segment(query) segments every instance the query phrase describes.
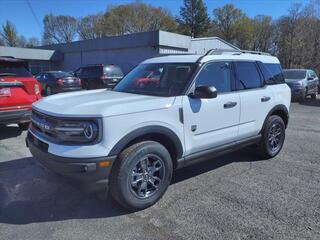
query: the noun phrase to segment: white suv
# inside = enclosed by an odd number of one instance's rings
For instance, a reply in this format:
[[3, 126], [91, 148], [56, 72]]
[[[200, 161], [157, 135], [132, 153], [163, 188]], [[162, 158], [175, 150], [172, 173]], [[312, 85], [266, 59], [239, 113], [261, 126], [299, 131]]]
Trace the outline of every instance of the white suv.
[[286, 127], [288, 123], [291, 92], [284, 80], [280, 64], [277, 58], [263, 53], [240, 51], [221, 51], [211, 50], [205, 56], [193, 55], [165, 56], [146, 60], [126, 75], [112, 91], [102, 89], [60, 94], [42, 99], [33, 105], [32, 121], [26, 141], [31, 152], [42, 164], [58, 173], [80, 181], [91, 191], [110, 191], [113, 198], [123, 206], [131, 210], [143, 209], [157, 202], [165, 192], [170, 183], [173, 171], [205, 159], [213, 160], [213, 156], [251, 145], [257, 145], [257, 149], [264, 158], [271, 158], [279, 153], [284, 143]]

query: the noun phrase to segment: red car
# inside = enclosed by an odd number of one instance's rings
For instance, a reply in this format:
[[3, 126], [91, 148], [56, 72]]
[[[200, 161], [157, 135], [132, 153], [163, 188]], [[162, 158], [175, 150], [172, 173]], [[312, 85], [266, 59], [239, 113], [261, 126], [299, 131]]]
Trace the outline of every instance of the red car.
[[0, 57], [0, 124], [8, 124], [17, 123], [22, 130], [27, 129], [30, 121], [31, 111], [31, 104], [41, 98], [41, 89], [40, 85], [33, 77], [31, 73], [27, 70], [26, 64], [23, 60], [17, 59], [10, 57]]

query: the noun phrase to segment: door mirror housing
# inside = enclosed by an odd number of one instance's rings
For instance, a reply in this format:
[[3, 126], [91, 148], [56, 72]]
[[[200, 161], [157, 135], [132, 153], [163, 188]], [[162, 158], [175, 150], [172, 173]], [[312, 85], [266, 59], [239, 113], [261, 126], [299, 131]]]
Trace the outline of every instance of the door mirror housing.
[[217, 97], [217, 89], [215, 87], [211, 86], [197, 86], [194, 91], [195, 92], [190, 93], [188, 96], [192, 98], [202, 98], [206, 99], [215, 98]]

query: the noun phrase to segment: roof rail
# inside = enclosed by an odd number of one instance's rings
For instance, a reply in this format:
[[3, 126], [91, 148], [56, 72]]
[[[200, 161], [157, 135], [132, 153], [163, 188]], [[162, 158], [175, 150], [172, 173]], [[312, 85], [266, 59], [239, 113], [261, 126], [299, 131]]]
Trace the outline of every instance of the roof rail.
[[266, 55], [272, 55], [266, 52], [252, 51], [248, 50], [244, 50], [228, 49], [210, 49], [210, 50], [206, 52], [205, 56], [210, 55], [220, 55], [224, 53], [233, 53], [233, 55], [248, 54]]

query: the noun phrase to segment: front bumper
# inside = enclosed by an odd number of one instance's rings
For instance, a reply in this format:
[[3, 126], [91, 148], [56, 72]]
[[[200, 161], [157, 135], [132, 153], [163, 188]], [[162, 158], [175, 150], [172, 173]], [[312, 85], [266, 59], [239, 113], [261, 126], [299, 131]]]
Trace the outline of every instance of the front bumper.
[[303, 97], [303, 89], [301, 88], [291, 88], [291, 95], [292, 99], [300, 98]]
[[31, 110], [29, 109], [21, 109], [17, 110], [12, 110], [4, 111], [0, 111], [0, 123], [3, 124], [21, 123], [25, 122], [29, 122], [31, 117]]
[[[67, 158], [54, 155], [48, 152], [48, 144], [40, 140], [33, 135], [29, 131], [26, 140], [26, 144], [32, 154], [42, 165], [56, 173], [64, 176], [72, 180], [78, 181], [84, 187], [86, 191], [90, 192], [94, 192], [105, 191], [108, 189], [108, 180], [112, 165], [116, 158], [116, 156], [112, 156], [93, 158]], [[111, 162], [108, 166], [102, 167], [98, 164], [101, 162], [105, 162], [106, 161]]]

